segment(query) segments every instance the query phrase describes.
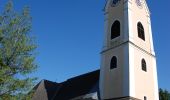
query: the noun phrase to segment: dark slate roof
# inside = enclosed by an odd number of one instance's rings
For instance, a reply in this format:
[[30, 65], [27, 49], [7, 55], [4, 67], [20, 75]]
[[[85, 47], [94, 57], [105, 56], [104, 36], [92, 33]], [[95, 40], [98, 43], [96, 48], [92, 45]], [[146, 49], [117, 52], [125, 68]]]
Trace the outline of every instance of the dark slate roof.
[[99, 75], [100, 71], [98, 70], [91, 72], [72, 78], [67, 80], [67, 81], [60, 83], [53, 82], [45, 80], [42, 81], [38, 84], [37, 85], [35, 89], [34, 87], [35, 92], [33, 98], [33, 100], [68, 100], [82, 96], [85, 96], [87, 94], [94, 93], [98, 93], [99, 85]]

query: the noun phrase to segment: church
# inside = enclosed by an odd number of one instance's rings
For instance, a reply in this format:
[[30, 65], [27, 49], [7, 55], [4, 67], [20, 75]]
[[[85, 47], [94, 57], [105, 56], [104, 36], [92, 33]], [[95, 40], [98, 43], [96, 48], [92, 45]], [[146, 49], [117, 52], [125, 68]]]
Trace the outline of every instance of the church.
[[150, 12], [146, 2], [146, 0], [107, 0], [103, 10], [105, 15], [104, 22], [104, 26], [105, 30], [103, 39], [104, 37], [103, 47], [101, 53], [101, 62], [100, 69], [95, 71], [90, 72], [76, 77], [71, 78], [61, 83], [52, 82], [47, 80], [43, 80], [37, 84], [34, 88], [33, 100], [159, 100], [158, 91], [158, 84], [157, 73], [156, 60], [153, 43], [151, 23], [150, 16]]

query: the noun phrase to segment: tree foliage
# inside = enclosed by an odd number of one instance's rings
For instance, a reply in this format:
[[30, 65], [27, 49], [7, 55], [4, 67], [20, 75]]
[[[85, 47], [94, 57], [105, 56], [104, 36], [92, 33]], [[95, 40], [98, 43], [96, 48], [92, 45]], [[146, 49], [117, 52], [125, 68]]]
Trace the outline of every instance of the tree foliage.
[[159, 100], [170, 100], [170, 93], [166, 90], [159, 89]]
[[30, 90], [36, 79], [37, 78], [32, 78], [28, 76], [31, 73], [36, 70], [37, 66], [35, 62], [35, 51], [36, 47], [35, 40], [30, 34], [32, 25], [32, 19], [29, 13], [29, 9], [30, 8], [26, 7], [20, 13], [15, 11], [14, 12], [12, 0], [11, 2], [10, 0], [6, 5], [4, 10], [0, 16], [0, 99], [6, 100], [21, 99], [21, 96], [22, 98], [24, 94], [26, 94], [28, 90]]

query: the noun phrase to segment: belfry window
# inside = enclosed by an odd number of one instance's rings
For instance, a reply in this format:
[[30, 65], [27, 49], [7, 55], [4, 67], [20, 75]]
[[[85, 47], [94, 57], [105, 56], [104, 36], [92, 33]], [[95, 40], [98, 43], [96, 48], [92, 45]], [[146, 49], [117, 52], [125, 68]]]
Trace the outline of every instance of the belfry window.
[[117, 60], [116, 56], [113, 56], [110, 63], [110, 69], [118, 68], [117, 67]]
[[147, 100], [147, 98], [148, 97], [144, 96], [144, 100]]
[[111, 30], [111, 39], [113, 39], [119, 36], [120, 36], [120, 23], [117, 19], [113, 24]]
[[141, 62], [142, 70], [146, 72], [147, 72], [147, 67], [146, 62], [143, 58]]
[[145, 34], [143, 26], [141, 23], [142, 22], [138, 22], [137, 26], [138, 32], [138, 37], [145, 41]]

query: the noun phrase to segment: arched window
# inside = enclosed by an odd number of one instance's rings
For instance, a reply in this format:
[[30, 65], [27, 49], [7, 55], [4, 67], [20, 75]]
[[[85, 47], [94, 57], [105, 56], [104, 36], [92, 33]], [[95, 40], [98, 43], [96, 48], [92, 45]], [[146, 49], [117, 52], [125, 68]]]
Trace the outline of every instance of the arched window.
[[145, 34], [143, 26], [141, 23], [142, 22], [138, 22], [137, 26], [138, 32], [138, 37], [144, 40], [145, 42]]
[[111, 39], [113, 39], [119, 36], [120, 36], [120, 23], [117, 19], [113, 24], [111, 30]]
[[143, 58], [141, 62], [142, 70], [146, 72], [147, 71], [147, 67], [146, 62]]
[[117, 67], [117, 60], [116, 56], [113, 56], [110, 63], [110, 69], [118, 68]]
[[147, 100], [147, 98], [148, 97], [144, 96], [144, 100]]

